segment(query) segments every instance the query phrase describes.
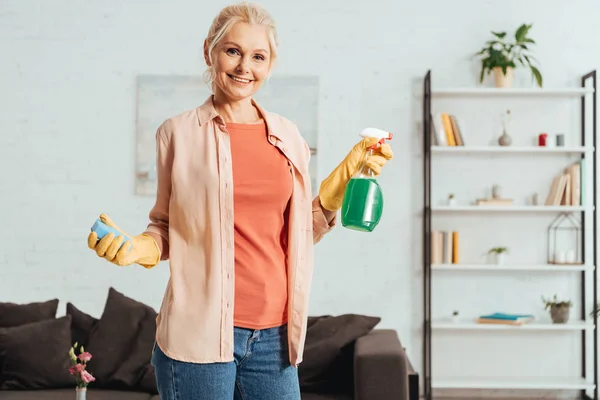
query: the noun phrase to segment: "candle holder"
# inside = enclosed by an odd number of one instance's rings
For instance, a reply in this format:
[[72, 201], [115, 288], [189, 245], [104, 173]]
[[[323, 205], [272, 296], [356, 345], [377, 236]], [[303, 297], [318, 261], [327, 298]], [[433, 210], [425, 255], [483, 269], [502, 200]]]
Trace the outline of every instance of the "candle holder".
[[[581, 252], [582, 230], [580, 222], [574, 217], [572, 213], [566, 213], [562, 212], [556, 217], [548, 227], [548, 252], [547, 256], [549, 264], [564, 265], [579, 265], [583, 264]], [[563, 238], [558, 240], [557, 236], [563, 232]], [[565, 249], [565, 245], [569, 246]]]

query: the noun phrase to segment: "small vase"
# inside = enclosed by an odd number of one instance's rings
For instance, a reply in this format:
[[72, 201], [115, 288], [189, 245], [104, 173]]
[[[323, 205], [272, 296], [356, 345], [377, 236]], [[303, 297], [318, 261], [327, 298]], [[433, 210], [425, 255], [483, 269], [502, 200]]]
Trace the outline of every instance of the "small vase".
[[76, 388], [76, 400], [86, 400], [86, 398], [87, 388], [83, 387], [85, 388]]
[[500, 137], [499, 136], [498, 142], [500, 146], [510, 146], [512, 142], [512, 139], [508, 134], [504, 128], [503, 133]]
[[559, 324], [563, 324], [568, 322], [570, 314], [570, 307], [566, 306], [559, 307], [555, 306], [551, 306], [550, 312], [552, 321], [555, 323]]
[[492, 198], [497, 199], [499, 199], [501, 196], [501, 186], [495, 184], [495, 185], [492, 186]]
[[493, 68], [495, 87], [498, 88], [509, 88], [512, 86], [513, 78], [513, 67], [507, 67], [505, 76], [501, 67], [495, 67]]

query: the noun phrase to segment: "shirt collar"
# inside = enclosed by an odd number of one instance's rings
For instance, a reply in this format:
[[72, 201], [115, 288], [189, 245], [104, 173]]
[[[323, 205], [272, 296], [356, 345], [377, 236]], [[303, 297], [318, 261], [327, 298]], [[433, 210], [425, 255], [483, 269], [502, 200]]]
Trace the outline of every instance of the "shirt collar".
[[[211, 94], [201, 106], [197, 107], [196, 111], [199, 124], [202, 126], [208, 122], [216, 119], [216, 123], [221, 125], [225, 124], [224, 120], [214, 107], [213, 100], [213, 95]], [[272, 114], [264, 109], [256, 100], [252, 99], [252, 103], [258, 110], [266, 122], [268, 134], [272, 135], [284, 142], [286, 141], [288, 132], [284, 129], [278, 129], [281, 125], [276, 123]]]

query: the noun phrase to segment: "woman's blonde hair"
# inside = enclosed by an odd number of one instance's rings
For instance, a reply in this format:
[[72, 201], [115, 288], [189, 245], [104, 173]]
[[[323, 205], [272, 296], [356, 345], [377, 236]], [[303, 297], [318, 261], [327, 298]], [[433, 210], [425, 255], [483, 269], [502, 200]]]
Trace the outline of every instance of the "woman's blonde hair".
[[243, 2], [230, 5], [222, 9], [214, 19], [209, 29], [206, 40], [208, 57], [211, 65], [207, 67], [204, 76], [207, 83], [212, 87], [215, 79], [215, 71], [212, 56], [213, 50], [226, 35], [236, 22], [241, 22], [258, 25], [263, 25], [267, 27], [268, 36], [270, 47], [270, 65], [272, 65], [277, 55], [278, 43], [276, 28], [274, 20], [268, 12], [261, 6], [255, 3]]

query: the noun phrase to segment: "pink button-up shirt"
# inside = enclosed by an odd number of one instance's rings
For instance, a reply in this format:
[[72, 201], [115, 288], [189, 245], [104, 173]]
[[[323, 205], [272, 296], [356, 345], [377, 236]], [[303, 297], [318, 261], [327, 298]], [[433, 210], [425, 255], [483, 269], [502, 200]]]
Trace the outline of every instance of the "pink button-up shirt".
[[[156, 341], [165, 354], [176, 360], [200, 363], [233, 361], [234, 339], [233, 321], [234, 293], [234, 232], [233, 185], [230, 141], [223, 118], [215, 111], [211, 95], [202, 106], [167, 119], [157, 130], [157, 189], [156, 202], [149, 214], [150, 222], [145, 232], [155, 237], [161, 251], [161, 260], [170, 259], [170, 276], [157, 319]], [[318, 196], [313, 199], [309, 174], [310, 150], [294, 123], [276, 114], [265, 111], [255, 102], [267, 125], [269, 142], [279, 148], [288, 159], [293, 171], [293, 192], [290, 206], [287, 256], [288, 286], [288, 338], [290, 363], [296, 367], [301, 361], [306, 333], [307, 312], [313, 268], [313, 247], [335, 224], [335, 219], [328, 221], [320, 205]]]

